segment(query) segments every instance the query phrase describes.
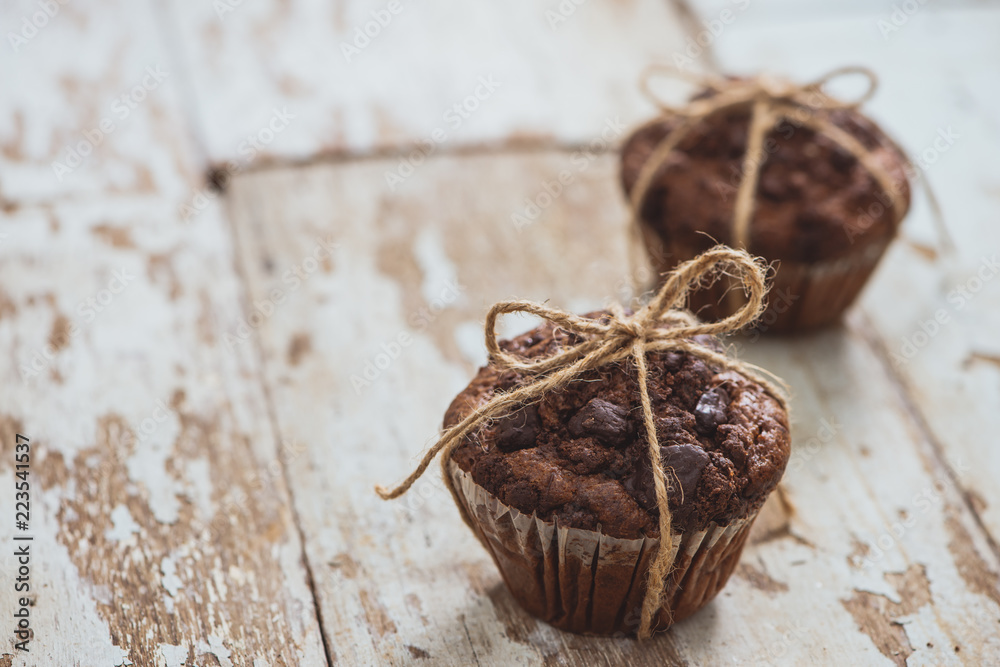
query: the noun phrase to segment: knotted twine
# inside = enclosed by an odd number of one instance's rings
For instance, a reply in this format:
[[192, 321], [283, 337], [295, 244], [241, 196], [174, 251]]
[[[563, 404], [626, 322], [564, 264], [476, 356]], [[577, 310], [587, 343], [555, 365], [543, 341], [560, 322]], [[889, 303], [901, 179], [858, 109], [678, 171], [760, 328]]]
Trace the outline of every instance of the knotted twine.
[[[827, 137], [854, 157], [867, 169], [890, 200], [894, 229], [906, 214], [906, 206], [901, 194], [902, 190], [888, 169], [877, 160], [873, 152], [852, 135], [832, 122], [826, 112], [838, 110], [855, 110], [873, 96], [878, 84], [877, 76], [869, 68], [854, 66], [835, 69], [812, 82], [800, 85], [787, 80], [763, 75], [747, 79], [731, 79], [693, 73], [666, 65], [655, 65], [647, 68], [641, 79], [641, 90], [663, 113], [646, 125], [658, 124], [665, 119], [680, 119], [679, 123], [656, 147], [641, 169], [630, 195], [633, 234], [640, 236], [641, 209], [657, 174], [680, 144], [704, 119], [728, 110], [746, 107], [751, 109], [747, 140], [733, 214], [731, 246], [741, 249], [750, 249], [750, 224], [754, 210], [760, 172], [766, 157], [763, 149], [766, 136], [783, 121], [805, 126]], [[711, 92], [711, 96], [693, 100], [678, 108], [664, 103], [649, 89], [650, 76], [657, 73], [687, 80]], [[832, 98], [822, 88], [837, 77], [860, 74], [867, 79], [867, 89], [854, 100], [843, 101]], [[925, 181], [924, 186], [938, 233], [946, 247], [952, 245], [936, 198]], [[901, 148], [894, 145], [901, 155], [905, 155]]]
[[[470, 433], [498, 418], [515, 412], [523, 406], [597, 368], [631, 359], [636, 367], [639, 392], [659, 514], [659, 546], [649, 570], [638, 637], [648, 637], [661, 604], [666, 578], [672, 569], [677, 550], [673, 544], [667, 486], [648, 386], [647, 351], [682, 351], [729, 370], [737, 371], [761, 384], [786, 410], [785, 394], [757, 366], [732, 359], [690, 339], [696, 335], [733, 333], [756, 320], [763, 310], [766, 291], [765, 266], [745, 252], [723, 246], [718, 246], [676, 267], [647, 305], [628, 317], [619, 305], [612, 308], [611, 313], [600, 320], [581, 317], [525, 300], [497, 302], [490, 310], [485, 321], [485, 340], [492, 367], [513, 370], [533, 377], [529, 383], [499, 394], [443, 432], [437, 442], [425, 454], [413, 473], [393, 489], [376, 486], [376, 492], [386, 501], [404, 494], [416, 481], [439, 453], [442, 457], [443, 477], [467, 524], [476, 531], [455, 489], [448, 467], [451, 453]], [[519, 312], [536, 315], [579, 337], [581, 342], [567, 345], [552, 355], [537, 359], [524, 358], [502, 351], [496, 335], [496, 320], [502, 315]], [[689, 291], [727, 274], [741, 282], [747, 303], [732, 315], [716, 322], [703, 323], [683, 309]]]

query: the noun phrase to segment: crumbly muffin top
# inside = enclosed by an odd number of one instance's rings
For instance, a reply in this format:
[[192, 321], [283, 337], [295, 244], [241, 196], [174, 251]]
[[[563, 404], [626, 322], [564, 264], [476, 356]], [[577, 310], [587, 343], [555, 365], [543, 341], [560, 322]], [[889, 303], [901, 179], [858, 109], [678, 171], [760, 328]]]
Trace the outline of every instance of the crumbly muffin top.
[[[867, 168], [827, 136], [783, 120], [769, 133], [765, 141], [766, 158], [761, 169], [751, 227], [749, 252], [769, 258], [803, 262], [838, 259], [857, 249], [892, 238], [896, 230], [888, 198]], [[699, 253], [717, 242], [731, 243], [733, 213], [746, 147], [750, 110], [746, 106], [707, 117], [681, 142], [654, 180], [641, 211], [642, 220], [663, 238], [680, 240]], [[862, 143], [901, 186], [900, 197], [908, 208], [910, 195], [905, 169], [906, 159], [896, 145], [871, 121], [853, 109], [818, 112]], [[645, 125], [628, 138], [622, 150], [621, 179], [626, 192], [630, 194], [641, 169], [657, 146], [679, 122], [672, 119]]]
[[[658, 536], [658, 510], [634, 364], [625, 362], [604, 366], [471, 434], [453, 453], [451, 458], [481, 486], [507, 505], [565, 525], [629, 539]], [[737, 373], [718, 369], [689, 353], [648, 352], [648, 381], [663, 464], [670, 484], [669, 503], [675, 532], [698, 531], [713, 521], [723, 526], [758, 509], [779, 481], [791, 452], [786, 411], [758, 384]], [[452, 426], [499, 391], [506, 391], [531, 381], [519, 372], [486, 366], [454, 400], [445, 414], [444, 427]], [[552, 355], [560, 347], [580, 341], [577, 335], [547, 324], [500, 344], [503, 350], [528, 358]], [[698, 342], [722, 350], [715, 337], [697, 337]]]

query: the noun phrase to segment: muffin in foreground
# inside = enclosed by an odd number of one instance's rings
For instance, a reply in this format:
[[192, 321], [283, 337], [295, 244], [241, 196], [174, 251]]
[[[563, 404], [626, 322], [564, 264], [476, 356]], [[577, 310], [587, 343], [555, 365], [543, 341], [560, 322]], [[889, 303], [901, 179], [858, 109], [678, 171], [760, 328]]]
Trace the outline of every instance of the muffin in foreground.
[[[446, 464], [459, 500], [478, 537], [490, 552], [512, 594], [528, 612], [558, 628], [579, 633], [602, 635], [637, 634], [651, 561], [660, 545], [659, 513], [634, 363], [625, 360], [591, 370], [466, 436]], [[652, 630], [661, 630], [699, 610], [719, 592], [734, 569], [755, 516], [782, 475], [791, 451], [786, 409], [755, 380], [684, 351], [647, 352], [647, 382], [668, 490], [672, 525], [670, 539], [678, 550]], [[499, 394], [512, 391], [534, 379], [517, 370], [490, 366], [483, 367], [468, 387], [455, 398], [443, 419], [446, 430]], [[549, 323], [499, 345], [504, 351], [525, 359], [547, 358], [579, 342], [579, 336]], [[713, 336], [696, 336], [694, 341], [718, 352], [722, 350]], [[600, 321], [604, 313], [587, 315]]]
[[[840, 103], [826, 95], [817, 85], [779, 89], [771, 92], [756, 80], [731, 79], [693, 97], [688, 109], [743, 94], [745, 101], [725, 106], [698, 119], [669, 154], [650, 160], [667, 139], [690, 118], [683, 109], [645, 123], [628, 138], [621, 153], [621, 180], [626, 194], [633, 203], [645, 244], [656, 270], [663, 273], [721, 241], [763, 257], [776, 266], [768, 307], [758, 328], [776, 332], [806, 330], [835, 323], [858, 295], [894, 236], [910, 204], [909, 176], [913, 173], [904, 154], [877, 125], [857, 110], [857, 104]], [[740, 305], [727, 297], [725, 282], [697, 296], [691, 307], [701, 316], [711, 319], [733, 312]], [[740, 188], [749, 171], [753, 172], [747, 203], [751, 213], [742, 239], [737, 237], [734, 220]], [[766, 124], [759, 147], [749, 138], [755, 100], [767, 100]]]

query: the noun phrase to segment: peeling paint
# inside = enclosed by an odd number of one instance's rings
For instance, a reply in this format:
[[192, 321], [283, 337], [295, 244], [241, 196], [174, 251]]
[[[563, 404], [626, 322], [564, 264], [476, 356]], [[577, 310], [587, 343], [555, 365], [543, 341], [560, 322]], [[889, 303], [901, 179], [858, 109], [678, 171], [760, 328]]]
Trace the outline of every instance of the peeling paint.
[[859, 630], [869, 636], [880, 652], [899, 666], [905, 666], [908, 658], [921, 647], [912, 646], [900, 619], [913, 613], [931, 602], [930, 588], [924, 567], [920, 565], [911, 565], [904, 574], [886, 574], [885, 578], [898, 591], [901, 601], [896, 603], [885, 597], [864, 591], [855, 591], [851, 598], [840, 601], [854, 619]]
[[788, 592], [789, 588], [786, 583], [775, 580], [763, 570], [756, 567], [749, 563], [744, 562], [738, 565], [736, 575], [742, 578], [755, 588], [771, 595], [779, 593]]
[[113, 527], [105, 532], [105, 536], [108, 540], [116, 542], [122, 542], [131, 541], [132, 535], [140, 532], [141, 528], [133, 519], [127, 507], [123, 505], [118, 505], [111, 511], [111, 519], [113, 523]]
[[183, 583], [176, 575], [176, 565], [171, 558], [166, 556], [161, 560], [160, 569], [162, 576], [161, 583], [164, 589], [168, 592], [171, 597], [176, 597]]

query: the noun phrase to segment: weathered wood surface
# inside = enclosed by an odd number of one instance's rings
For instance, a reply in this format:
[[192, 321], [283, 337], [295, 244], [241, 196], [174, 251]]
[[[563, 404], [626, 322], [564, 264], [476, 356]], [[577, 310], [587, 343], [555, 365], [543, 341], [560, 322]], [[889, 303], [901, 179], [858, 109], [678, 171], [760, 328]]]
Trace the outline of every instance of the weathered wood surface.
[[178, 42], [183, 62], [193, 81], [196, 117], [211, 161], [216, 164], [244, 160], [247, 136], [256, 136], [269, 121], [275, 109], [286, 109], [295, 119], [263, 147], [253, 161], [312, 159], [318, 154], [369, 153], [418, 144], [421, 154], [441, 153], [471, 144], [533, 143], [552, 139], [572, 143], [585, 141], [600, 133], [607, 118], [618, 116], [630, 124], [650, 110], [633, 85], [640, 71], [652, 58], [665, 57], [682, 42], [680, 23], [671, 4], [662, 0], [634, 0], [619, 3], [521, 0], [499, 4], [367, 0], [348, 2], [305, 0], [275, 4], [170, 0], [170, 14], [182, 38]]
[[45, 3], [49, 10], [30, 0], [11, 0], [0, 5], [0, 25], [4, 26], [4, 42], [0, 52], [0, 202], [48, 204], [55, 199], [101, 197], [111, 194], [183, 197], [194, 189], [201, 167], [196, 147], [192, 144], [179, 107], [183, 76], [171, 63], [149, 1], [95, 0]]
[[[189, 225], [180, 224], [179, 205], [196, 191], [198, 155], [177, 103], [179, 80], [161, 44], [150, 4], [108, 1], [62, 5], [26, 44], [2, 50], [3, 95], [0, 99], [0, 186], [4, 203], [0, 233], [0, 378], [0, 501], [4, 583], [0, 589], [1, 665], [291, 665], [324, 663], [322, 640], [282, 466], [284, 458], [302, 455], [296, 444], [276, 441], [255, 353], [249, 346], [226, 348], [224, 337], [244, 316], [229, 227], [218, 204], [209, 201]], [[14, 586], [14, 534], [31, 534], [31, 638], [29, 654], [14, 650], [14, 613], [20, 596]], [[14, 434], [30, 437], [32, 503], [28, 533], [14, 529]], [[50, 164], [85, 140], [94, 148], [61, 182]], [[20, 30], [20, 19], [44, 11], [36, 2], [3, 4], [4, 28]], [[168, 72], [167, 78], [133, 94], [150, 67]]]
[[944, 12], [957, 7], [989, 7], [994, 0], [953, 0], [948, 3], [919, 2], [915, 5], [894, 0], [815, 0], [805, 3], [792, 0], [769, 0], [765, 2], [755, 2], [751, 0], [687, 0], [686, 4], [702, 23], [715, 18], [728, 8], [735, 14], [743, 13], [752, 20], [760, 19], [775, 24], [797, 23], [803, 21], [825, 20], [831, 18], [855, 17], [869, 22], [880, 15], [889, 18], [897, 7], [904, 16], [915, 13], [916, 6], [921, 11]]
[[[994, 158], [1000, 135], [994, 119], [1000, 114], [1000, 100], [995, 63], [1000, 62], [1000, 44], [987, 38], [1000, 30], [1000, 11], [965, 10], [917, 15], [890, 37], [888, 47], [879, 39], [875, 48], [857, 49], [858, 58], [872, 64], [883, 80], [882, 89], [872, 104], [873, 113], [891, 128], [923, 170], [941, 200], [954, 250], [944, 246], [934, 232], [925, 198], [919, 193], [915, 211], [904, 227], [903, 241], [893, 247], [861, 305], [879, 340], [879, 355], [919, 417], [921, 427], [943, 457], [952, 462], [952, 470], [996, 542], [1000, 537], [1000, 487], [996, 482], [1000, 456], [990, 434], [1000, 431], [1000, 339], [1000, 239], [996, 211], [1000, 196], [1000, 171]], [[841, 31], [812, 24], [798, 31], [802, 43], [788, 42], [789, 53], [807, 43], [831, 39]], [[948, 41], [950, 66], [939, 67], [940, 56], [927, 51], [932, 40]]]
[[[714, 53], [722, 67], [779, 69], [806, 78], [841, 63], [832, 56], [834, 45], [879, 73], [882, 87], [870, 104], [872, 114], [889, 128], [919, 165], [944, 206], [952, 249], [934, 231], [925, 197], [918, 193], [915, 209], [861, 301], [857, 323], [901, 397], [931, 459], [961, 491], [961, 502], [971, 510], [996, 554], [1000, 534], [1000, 487], [995, 483], [1000, 464], [993, 437], [1000, 427], [996, 406], [1000, 403], [1000, 348], [996, 339], [1000, 326], [1000, 240], [995, 213], [1000, 184], [994, 153], [999, 136], [994, 120], [1000, 112], [995, 63], [1000, 61], [1000, 48], [988, 36], [1000, 30], [1000, 11], [982, 4], [958, 9], [929, 4], [917, 11], [890, 17], [889, 12], [831, 20], [800, 20], [778, 26], [751, 22], [735, 23], [718, 43]], [[957, 559], [971, 588], [997, 601], [1000, 595], [998, 575]]]
[[248, 345], [228, 349], [222, 339], [243, 318], [228, 231], [217, 210], [192, 226], [180, 227], [161, 201], [103, 202], [98, 206], [75, 203], [19, 210], [4, 222], [0, 334], [5, 351], [0, 392], [0, 503], [5, 582], [0, 592], [0, 622], [5, 631], [1, 653], [10, 664], [16, 595], [9, 577], [14, 568], [14, 433], [26, 434], [32, 442], [32, 588], [34, 637], [29, 654], [17, 653], [14, 665], [118, 665], [127, 659], [139, 665], [295, 665], [322, 662], [321, 640], [282, 469], [282, 459], [303, 455], [295, 443], [276, 442], [254, 354]]
[[253, 175], [236, 181], [231, 196], [250, 293], [262, 303], [313, 250], [317, 239], [334, 238], [339, 247], [329, 268], [315, 270], [258, 330], [281, 436], [309, 443], [309, 455], [291, 465], [295, 499], [327, 634], [338, 656], [348, 662], [398, 662], [426, 653], [445, 664], [561, 661], [572, 665], [626, 659], [637, 664], [728, 662], [800, 664], [850, 661], [958, 664], [998, 654], [999, 594], [989, 586], [998, 564], [988, 540], [918, 428], [871, 343], [863, 318], [844, 329], [797, 341], [743, 342], [749, 357], [786, 376], [796, 390], [795, 457], [778, 496], [771, 502], [735, 580], [709, 609], [648, 644], [579, 638], [558, 633], [530, 619], [513, 604], [490, 561], [458, 518], [449, 496], [433, 475], [396, 505], [375, 498], [371, 485], [398, 479], [412, 465], [416, 451], [432, 437], [446, 405], [482, 360], [481, 319], [488, 303], [518, 294], [583, 311], [603, 305], [625, 280], [624, 211], [616, 189], [614, 156], [596, 158], [533, 224], [519, 231], [509, 217], [562, 169], [572, 169], [572, 153], [555, 151], [440, 158], [415, 173], [407, 193], [385, 197], [378, 179], [390, 160]]
[[[1000, 100], [995, 89], [999, 11], [978, 3], [924, 6], [885, 36], [878, 23], [894, 4], [692, 2], [584, 3], [550, 28], [558, 3], [469, 8], [433, 3], [406, 5], [349, 64], [339, 46], [386, 4], [293, 1], [274, 9], [259, 3], [137, 2], [69, 2], [28, 42], [0, 53], [0, 216], [0, 374], [0, 513], [13, 517], [12, 433], [25, 431], [33, 442], [34, 637], [30, 659], [0, 647], [0, 664], [278, 665], [367, 664], [991, 664], [1000, 653], [999, 462], [990, 438], [997, 430], [1000, 282], [983, 277], [1000, 240], [991, 211], [1000, 188], [992, 158]], [[490, 302], [519, 295], [581, 312], [628, 295], [629, 276], [614, 155], [582, 152], [621, 139], [618, 128], [650, 112], [632, 85], [645, 62], [687, 56], [694, 67], [771, 68], [805, 78], [846, 62], [870, 63], [883, 76], [883, 89], [870, 108], [907, 147], [920, 154], [950, 125], [960, 136], [927, 170], [948, 211], [955, 253], [941, 253], [922, 203], [844, 328], [797, 340], [736, 341], [745, 356], [784, 376], [795, 388], [794, 458], [780, 490], [765, 507], [735, 578], [713, 604], [666, 635], [643, 644], [562, 634], [526, 616], [507, 593], [489, 559], [462, 524], [435, 472], [396, 504], [377, 500], [371, 485], [398, 480], [434, 436], [445, 407], [483, 358], [481, 320]], [[115, 121], [93, 152], [60, 181], [52, 166], [106, 117]], [[120, 119], [112, 105], [160, 62], [168, 76]], [[492, 74], [501, 85], [454, 128], [443, 115]], [[203, 187], [199, 172], [231, 160], [229, 192], [220, 200]], [[686, 48], [727, 7], [734, 17], [701, 53]], [[16, 29], [37, 3], [4, 4], [3, 24]], [[0, 587], [0, 625], [13, 628], [14, 592]], [[545, 194], [565, 168], [571, 181], [550, 201]], [[413, 143], [430, 139], [411, 166], [399, 171]], [[942, 309], [947, 319], [933, 335], [917, 336]], [[124, 270], [128, 285], [113, 294], [111, 280]], [[9, 545], [14, 527], [3, 521], [0, 541]], [[905, 340], [916, 348], [901, 364]]]

